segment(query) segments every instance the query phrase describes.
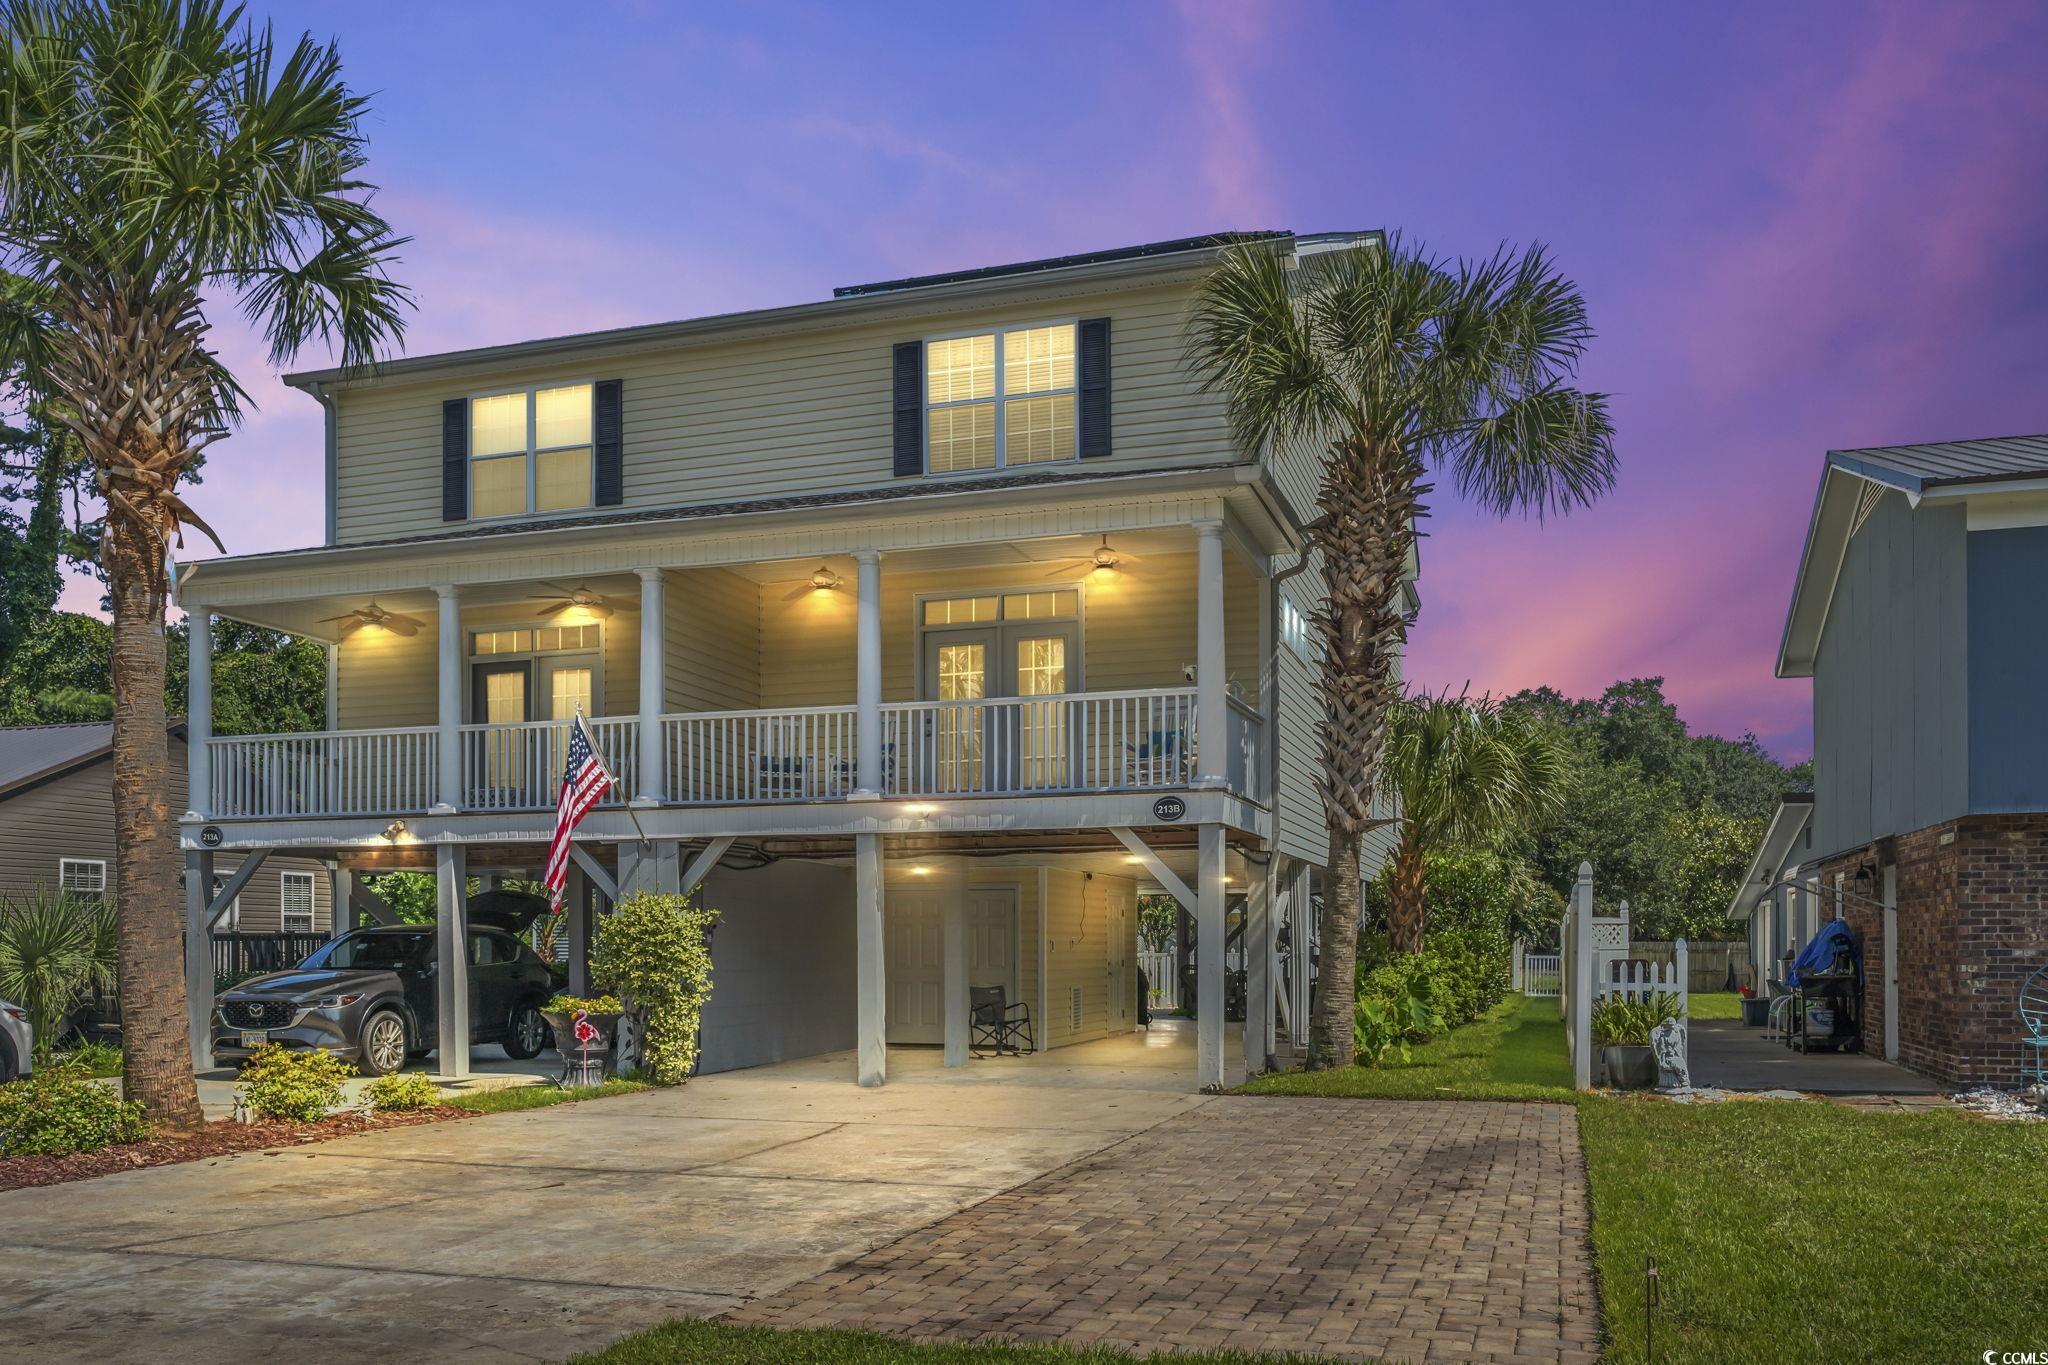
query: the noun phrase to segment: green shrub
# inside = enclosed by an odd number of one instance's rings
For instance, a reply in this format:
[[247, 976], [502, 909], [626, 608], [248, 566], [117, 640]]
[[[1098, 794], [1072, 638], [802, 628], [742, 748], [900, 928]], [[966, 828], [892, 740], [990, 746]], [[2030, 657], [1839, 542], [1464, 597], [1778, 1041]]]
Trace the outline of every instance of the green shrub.
[[147, 1136], [150, 1130], [140, 1103], [124, 1101], [114, 1088], [96, 1083], [83, 1068], [56, 1063], [36, 1071], [30, 1077], [0, 1086], [0, 1155], [57, 1155], [96, 1151], [115, 1143], [134, 1141]]
[[564, 993], [559, 993], [548, 1000], [543, 1008], [549, 1012], [572, 1014], [579, 1009], [591, 1014], [621, 1013], [624, 1009], [617, 996], [607, 995], [591, 998], [578, 997]]
[[1679, 1015], [1679, 1000], [1675, 994], [1659, 993], [1645, 999], [1633, 999], [1621, 996], [1607, 996], [1594, 1000], [1590, 1022], [1594, 1043], [1599, 1046], [1622, 1045], [1648, 1045], [1653, 1031], [1658, 1025]]
[[80, 1037], [62, 1058], [64, 1064], [77, 1067], [94, 1077], [110, 1077], [122, 1075], [124, 1068], [124, 1060], [119, 1046], [103, 1041], [87, 1040]]
[[1442, 1029], [1442, 1020], [1431, 997], [1432, 986], [1429, 976], [1418, 975], [1407, 978], [1397, 994], [1358, 996], [1354, 1008], [1355, 1061], [1362, 1066], [1377, 1066], [1395, 1058], [1404, 1064], [1411, 1060], [1410, 1038], [1425, 1038]]
[[364, 1088], [364, 1097], [371, 1109], [378, 1112], [407, 1112], [433, 1107], [443, 1102], [440, 1092], [426, 1075], [416, 1072], [396, 1072], [374, 1078]]
[[689, 896], [640, 893], [622, 900], [612, 914], [602, 917], [595, 931], [590, 960], [591, 980], [644, 1019], [645, 1027], [641, 1065], [649, 1080], [669, 1086], [686, 1081], [697, 1060], [700, 1017], [712, 986], [709, 932], [719, 913], [693, 904]]
[[317, 1122], [340, 1103], [342, 1083], [357, 1072], [353, 1064], [332, 1056], [326, 1049], [292, 1050], [273, 1043], [256, 1050], [243, 1069], [242, 1099], [255, 1117], [304, 1122]]
[[38, 892], [21, 899], [0, 901], [0, 995], [28, 1011], [38, 1056], [48, 1056], [58, 1040], [65, 1017], [89, 998], [94, 986], [110, 991], [115, 985], [115, 948], [111, 905], [82, 900], [67, 895]]

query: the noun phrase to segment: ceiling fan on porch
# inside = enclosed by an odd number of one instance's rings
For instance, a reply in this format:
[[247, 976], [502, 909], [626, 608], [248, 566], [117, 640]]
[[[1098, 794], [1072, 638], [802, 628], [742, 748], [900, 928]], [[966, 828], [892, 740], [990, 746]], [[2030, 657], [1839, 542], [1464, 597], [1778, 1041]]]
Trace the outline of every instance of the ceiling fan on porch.
[[607, 604], [603, 596], [582, 583], [572, 590], [553, 583], [542, 583], [543, 587], [549, 588], [561, 594], [562, 599], [543, 609], [540, 614], [543, 618], [557, 615], [578, 608], [594, 619], [601, 620], [609, 618], [614, 610]]
[[320, 619], [319, 624], [340, 622], [340, 635], [346, 636], [364, 627], [375, 627], [403, 637], [414, 636], [423, 624], [416, 618], [383, 608], [373, 599], [367, 605], [336, 616]]
[[1101, 538], [1101, 544], [1088, 556], [1064, 562], [1053, 569], [1049, 577], [1067, 577], [1078, 571], [1111, 574], [1140, 561], [1140, 557], [1117, 549], [1109, 544], [1106, 533]]

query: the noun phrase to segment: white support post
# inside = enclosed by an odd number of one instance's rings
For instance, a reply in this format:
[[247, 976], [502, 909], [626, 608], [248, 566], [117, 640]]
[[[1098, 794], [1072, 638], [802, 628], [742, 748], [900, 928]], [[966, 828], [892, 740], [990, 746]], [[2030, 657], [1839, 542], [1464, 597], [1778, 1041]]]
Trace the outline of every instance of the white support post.
[[1271, 970], [1272, 950], [1271, 916], [1273, 864], [1270, 859], [1264, 866], [1252, 866], [1247, 881], [1243, 946], [1246, 975], [1246, 1015], [1243, 1032], [1243, 1049], [1248, 1075], [1272, 1069], [1274, 1013]]
[[883, 764], [881, 705], [883, 656], [880, 553], [871, 549], [857, 552], [856, 789], [853, 796], [871, 798], [880, 796], [887, 790]]
[[186, 934], [185, 961], [189, 1040], [195, 1072], [208, 1072], [215, 1066], [212, 1048], [213, 964], [209, 915], [215, 859], [211, 850], [188, 850], [185, 857]]
[[1590, 1089], [1593, 1083], [1593, 1048], [1591, 1036], [1591, 1008], [1596, 989], [1592, 924], [1594, 905], [1593, 869], [1590, 862], [1581, 862], [1572, 895], [1573, 933], [1570, 937], [1574, 980], [1569, 1003], [1572, 1013], [1570, 1024], [1575, 1088]]
[[466, 948], [466, 857], [463, 845], [455, 843], [436, 844], [437, 916], [435, 975], [437, 1002], [437, 1078], [448, 1081], [466, 1079], [470, 1073], [469, 975]]
[[461, 736], [463, 705], [463, 675], [464, 645], [458, 593], [453, 585], [435, 586], [438, 609], [438, 702], [437, 719], [439, 758], [439, 802], [432, 810], [438, 814], [453, 814], [463, 804]]
[[572, 861], [565, 886], [564, 911], [561, 932], [566, 936], [568, 979], [568, 994], [579, 997], [588, 997], [589, 991], [588, 953], [590, 928], [590, 907], [594, 886], [583, 868]]
[[1197, 728], [1197, 786], [1224, 787], [1228, 762], [1227, 667], [1224, 586], [1223, 526], [1221, 520], [1198, 521], [1196, 722]]
[[1316, 930], [1311, 894], [1313, 869], [1307, 863], [1295, 863], [1293, 870], [1294, 885], [1290, 895], [1290, 987], [1293, 993], [1292, 1010], [1294, 1025], [1293, 1040], [1305, 1053], [1311, 1021], [1311, 978], [1313, 967], [1312, 947]]
[[965, 1067], [969, 1060], [969, 997], [967, 930], [967, 867], [964, 858], [939, 859], [941, 883], [943, 936], [942, 986], [944, 1066]]
[[1682, 938], [1676, 941], [1674, 949], [1674, 962], [1676, 991], [1679, 1001], [1679, 1010], [1681, 1018], [1689, 1016], [1689, 958], [1687, 941]]
[[884, 911], [884, 852], [880, 834], [856, 833], [856, 958], [857, 988], [856, 1043], [858, 1084], [867, 1087], [881, 1086], [886, 1081], [886, 1001]]
[[637, 791], [631, 803], [636, 806], [658, 806], [665, 799], [661, 720], [665, 707], [665, 574], [661, 568], [645, 567], [636, 570], [641, 582]]
[[643, 892], [677, 894], [681, 889], [680, 841], [671, 839], [628, 841], [618, 845], [619, 871], [617, 885], [621, 897]]
[[1225, 828], [1221, 824], [1205, 823], [1199, 830], [1199, 865], [1197, 890], [1196, 995], [1198, 1022], [1198, 1084], [1205, 1090], [1224, 1086], [1225, 1025], [1225, 887], [1226, 849]]
[[328, 869], [330, 888], [329, 912], [330, 916], [329, 937], [337, 938], [355, 928], [354, 897], [354, 873], [337, 862], [329, 862]]
[[188, 614], [188, 635], [187, 770], [188, 792], [186, 820], [206, 819], [212, 809], [210, 755], [212, 692], [212, 653], [211, 614], [202, 608]]
[[1511, 941], [1511, 979], [1510, 988], [1512, 992], [1519, 993], [1525, 989], [1526, 981], [1524, 960], [1526, 949], [1525, 941], [1518, 936]]

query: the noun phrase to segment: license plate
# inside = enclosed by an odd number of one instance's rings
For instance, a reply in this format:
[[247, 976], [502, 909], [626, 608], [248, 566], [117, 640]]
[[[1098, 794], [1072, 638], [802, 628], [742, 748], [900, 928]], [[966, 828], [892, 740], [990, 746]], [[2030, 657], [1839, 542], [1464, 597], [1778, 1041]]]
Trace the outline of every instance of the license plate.
[[267, 1031], [242, 1031], [240, 1035], [241, 1046], [248, 1048], [258, 1048], [266, 1045], [269, 1041]]

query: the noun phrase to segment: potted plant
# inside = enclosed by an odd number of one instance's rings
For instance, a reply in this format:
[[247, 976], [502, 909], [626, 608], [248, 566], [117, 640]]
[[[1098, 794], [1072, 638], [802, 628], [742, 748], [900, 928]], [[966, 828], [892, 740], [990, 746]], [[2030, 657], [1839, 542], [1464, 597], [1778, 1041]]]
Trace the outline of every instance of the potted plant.
[[1759, 996], [1753, 986], [1744, 985], [1739, 988], [1741, 999], [1741, 1011], [1742, 1023], [1749, 1027], [1763, 1026], [1767, 1021], [1769, 1005], [1769, 1000]]
[[587, 1023], [597, 1031], [597, 1036], [589, 1041], [588, 1048], [591, 1055], [608, 1058], [624, 1011], [621, 1002], [613, 995], [584, 998], [560, 993], [549, 999], [541, 1014], [552, 1032], [556, 1048], [566, 1064], [584, 1050], [576, 1037], [575, 1024], [578, 1011], [582, 1012]]
[[1678, 1016], [1677, 996], [1662, 993], [1639, 999], [1616, 995], [1597, 999], [1592, 1009], [1591, 1026], [1594, 1043], [1599, 1046], [1609, 1083], [1622, 1089], [1648, 1089], [1657, 1085], [1658, 1063], [1650, 1042], [1651, 1033], [1660, 1023]]

